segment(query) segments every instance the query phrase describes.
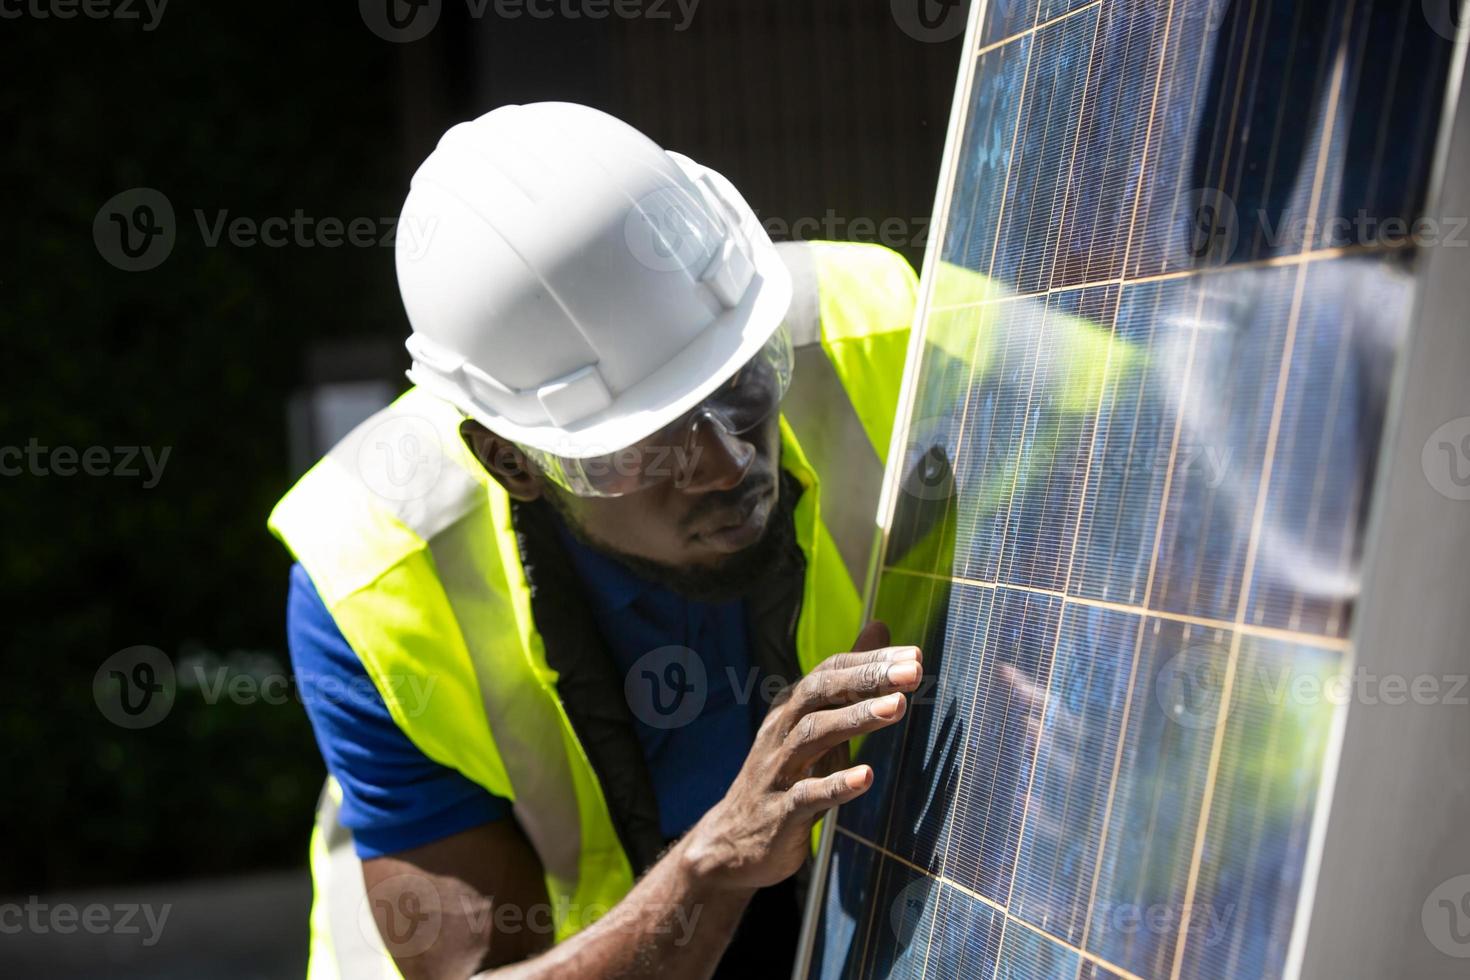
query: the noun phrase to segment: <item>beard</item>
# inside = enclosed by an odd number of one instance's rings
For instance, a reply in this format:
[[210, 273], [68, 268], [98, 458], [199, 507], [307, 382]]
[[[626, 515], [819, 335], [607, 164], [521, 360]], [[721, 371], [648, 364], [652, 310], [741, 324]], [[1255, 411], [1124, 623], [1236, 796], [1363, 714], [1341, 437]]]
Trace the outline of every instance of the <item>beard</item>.
[[[617, 562], [642, 579], [692, 601], [715, 603], [734, 601], [748, 597], [774, 575], [796, 561], [799, 552], [795, 537], [793, 511], [801, 488], [793, 481], [779, 479], [778, 498], [761, 536], [755, 543], [710, 565], [674, 566], [620, 551], [589, 535], [577, 522], [557, 493], [550, 493], [545, 496], [571, 535], [581, 544]], [[745, 496], [750, 488], [739, 488], [730, 492], [737, 498]], [[721, 505], [721, 500], [710, 499], [711, 510]]]

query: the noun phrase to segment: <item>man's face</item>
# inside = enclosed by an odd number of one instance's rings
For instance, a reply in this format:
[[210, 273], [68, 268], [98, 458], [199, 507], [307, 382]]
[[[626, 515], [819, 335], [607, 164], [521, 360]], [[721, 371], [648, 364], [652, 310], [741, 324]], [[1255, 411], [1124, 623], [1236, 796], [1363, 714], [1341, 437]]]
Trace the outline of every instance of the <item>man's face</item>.
[[779, 500], [779, 429], [776, 415], [740, 436], [725, 434], [713, 426], [701, 426], [693, 435], [687, 465], [665, 480], [650, 487], [618, 497], [575, 497], [555, 486], [545, 488], [555, 507], [582, 538], [607, 552], [664, 566], [671, 570], [714, 570], [757, 544], [763, 536]]
[[488, 470], [514, 498], [527, 501], [545, 497], [579, 539], [651, 578], [691, 594], [706, 596], [742, 592], [742, 581], [755, 571], [749, 567], [773, 536], [766, 534], [780, 501], [779, 457], [780, 453], [779, 416], [773, 412], [763, 423], [739, 435], [731, 435], [710, 424], [695, 428], [686, 452], [668, 457], [685, 461], [665, 481], [618, 497], [578, 497], [569, 493], [536, 471], [515, 446], [471, 420], [461, 426], [466, 441]]

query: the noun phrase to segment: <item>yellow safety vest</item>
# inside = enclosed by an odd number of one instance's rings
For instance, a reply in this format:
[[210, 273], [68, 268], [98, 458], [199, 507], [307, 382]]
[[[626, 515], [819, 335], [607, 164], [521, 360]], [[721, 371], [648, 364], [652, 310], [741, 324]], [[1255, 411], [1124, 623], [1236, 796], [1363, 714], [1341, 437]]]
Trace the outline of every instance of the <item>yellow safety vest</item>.
[[[531, 597], [511, 523], [511, 501], [461, 442], [455, 409], [415, 388], [358, 427], [302, 478], [275, 507], [268, 525], [304, 567], [340, 630], [362, 661], [395, 722], [424, 754], [512, 803], [516, 819], [542, 861], [558, 942], [604, 913], [631, 889], [635, 873], [615, 831], [604, 792], [564, 710], [531, 610]], [[860, 589], [874, 532], [877, 495], [894, 420], [917, 289], [916, 275], [902, 257], [878, 245], [810, 243], [781, 247], [798, 286], [788, 322], [798, 346], [796, 373], [781, 418], [782, 465], [805, 488], [793, 513], [796, 539], [805, 559], [805, 578], [796, 635], [797, 658], [803, 672], [850, 645], [861, 624]], [[335, 819], [341, 791], [329, 780], [311, 845], [314, 888], [310, 978], [397, 976], [373, 923], [350, 833]], [[431, 698], [404, 697], [433, 683]]]

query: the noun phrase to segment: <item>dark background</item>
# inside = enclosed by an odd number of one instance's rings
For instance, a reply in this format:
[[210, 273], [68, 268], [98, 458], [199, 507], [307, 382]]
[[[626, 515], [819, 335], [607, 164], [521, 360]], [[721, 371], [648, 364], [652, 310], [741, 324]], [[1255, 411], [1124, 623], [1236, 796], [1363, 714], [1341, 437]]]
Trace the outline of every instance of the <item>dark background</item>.
[[[109, 655], [132, 645], [154, 646], [173, 662], [259, 678], [288, 672], [282, 617], [288, 559], [263, 526], [270, 507], [300, 472], [312, 434], [297, 428], [293, 455], [290, 398], [320, 382], [378, 378], [400, 385], [406, 323], [394, 284], [391, 247], [208, 246], [195, 216], [340, 218], [394, 218], [413, 169], [448, 125], [506, 103], [554, 99], [586, 102], [623, 117], [659, 141], [727, 174], [777, 233], [806, 217], [800, 236], [883, 240], [920, 262], [959, 57], [963, 3], [932, 8], [931, 30], [889, 0], [701, 0], [682, 31], [679, 6], [661, 2], [664, 18], [471, 17], [465, 0], [443, 0], [440, 22], [422, 41], [396, 44], [373, 34], [354, 2], [236, 4], [172, 0], [151, 32], [142, 20], [36, 17], [29, 6], [0, 22], [7, 244], [0, 270], [4, 397], [0, 404], [0, 446], [145, 447], [171, 453], [156, 487], [142, 477], [26, 474], [0, 478], [6, 534], [0, 565], [0, 592], [7, 604], [0, 732], [7, 791], [0, 795], [0, 897], [302, 867], [322, 768], [300, 704], [239, 704], [181, 686], [166, 718], [137, 732], [110, 724], [93, 698], [92, 678]], [[94, 243], [93, 223], [105, 201], [136, 186], [158, 189], [174, 207], [177, 243], [157, 269], [128, 273], [109, 264]]]

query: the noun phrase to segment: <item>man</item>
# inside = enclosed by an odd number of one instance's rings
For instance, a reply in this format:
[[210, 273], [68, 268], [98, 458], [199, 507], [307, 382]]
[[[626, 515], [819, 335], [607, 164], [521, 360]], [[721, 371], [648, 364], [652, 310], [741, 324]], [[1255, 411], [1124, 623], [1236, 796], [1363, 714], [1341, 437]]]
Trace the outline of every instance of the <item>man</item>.
[[293, 661], [330, 775], [314, 837], [311, 977], [465, 977], [490, 968], [495, 976], [701, 976], [789, 970], [800, 911], [791, 879], [807, 860], [815, 820], [872, 784], [871, 767], [847, 765], [847, 740], [897, 722], [922, 672], [917, 648], [890, 648], [881, 623], [858, 632], [877, 492], [896, 407], [917, 283], [902, 257], [874, 245], [774, 245], [730, 182], [589, 107], [552, 103], [504, 107], [449, 131], [415, 176], [401, 221], [428, 234], [422, 254], [398, 249], [399, 284], [411, 323], [414, 388], [335, 447], [275, 508], [270, 526], [295, 555], [288, 617]]

